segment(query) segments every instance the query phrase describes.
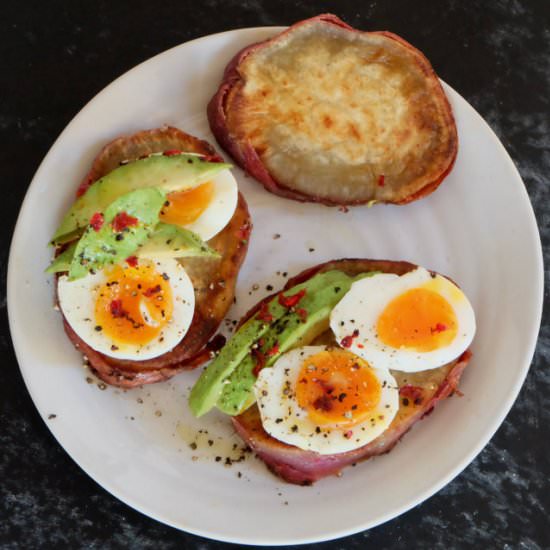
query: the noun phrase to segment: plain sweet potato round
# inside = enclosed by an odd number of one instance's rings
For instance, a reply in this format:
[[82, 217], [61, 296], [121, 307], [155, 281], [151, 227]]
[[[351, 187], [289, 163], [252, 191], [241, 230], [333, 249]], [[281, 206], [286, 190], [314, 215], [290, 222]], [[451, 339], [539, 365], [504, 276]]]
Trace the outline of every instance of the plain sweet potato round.
[[434, 191], [452, 168], [457, 152], [458, 138], [452, 110], [435, 72], [424, 55], [400, 37], [388, 32], [364, 32], [354, 29], [333, 15], [322, 15], [297, 23], [272, 39], [244, 48], [228, 64], [219, 88], [207, 107], [211, 128], [218, 141], [240, 166], [273, 193], [296, 200], [320, 202], [329, 205], [353, 205], [372, 201], [402, 204], [418, 199]]

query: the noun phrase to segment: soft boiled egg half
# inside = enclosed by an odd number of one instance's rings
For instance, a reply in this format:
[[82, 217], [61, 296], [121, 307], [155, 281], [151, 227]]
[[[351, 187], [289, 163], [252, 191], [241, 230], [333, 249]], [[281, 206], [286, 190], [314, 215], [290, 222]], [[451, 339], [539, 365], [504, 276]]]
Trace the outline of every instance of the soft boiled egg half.
[[166, 202], [160, 213], [160, 220], [166, 223], [176, 225], [192, 231], [201, 237], [203, 241], [208, 241], [223, 229], [231, 219], [235, 211], [238, 200], [238, 188], [236, 180], [229, 170], [223, 170], [217, 174], [210, 180], [193, 187], [169, 193]]
[[95, 350], [108, 356], [121, 359], [144, 360], [164, 354], [176, 346], [185, 335], [192, 321], [194, 312], [195, 298], [193, 286], [184, 268], [175, 259], [151, 260], [140, 259], [136, 265], [119, 264], [71, 282], [66, 275], [60, 277], [58, 283], [58, 294], [59, 304], [68, 323], [78, 336]]
[[323, 454], [332, 454], [345, 452], [364, 446], [387, 429], [399, 408], [398, 388], [395, 380], [389, 371], [373, 369], [362, 359], [346, 350], [335, 347], [317, 346], [307, 346], [295, 349], [281, 356], [272, 367], [261, 370], [254, 389], [264, 429], [276, 439], [299, 448]]
[[456, 359], [468, 348], [475, 334], [476, 326], [473, 308], [464, 293], [448, 279], [419, 267], [401, 276], [393, 274], [382, 273], [356, 281], [347, 293], [331, 312], [330, 325], [338, 343], [343, 347], [360, 356], [375, 368], [414, 372], [440, 367]]

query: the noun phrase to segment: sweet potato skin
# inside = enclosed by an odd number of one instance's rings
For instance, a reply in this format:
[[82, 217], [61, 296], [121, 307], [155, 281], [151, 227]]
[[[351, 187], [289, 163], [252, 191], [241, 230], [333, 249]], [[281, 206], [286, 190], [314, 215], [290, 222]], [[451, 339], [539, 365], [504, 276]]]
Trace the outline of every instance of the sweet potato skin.
[[[248, 248], [248, 240], [252, 225], [246, 202], [243, 196], [239, 194], [238, 205], [232, 218], [224, 229], [209, 241], [209, 245], [221, 254], [221, 259], [188, 258], [181, 260], [195, 288], [195, 310], [192, 322], [182, 341], [172, 350], [158, 357], [143, 361], [121, 360], [106, 356], [92, 349], [75, 333], [64, 318], [64, 328], [70, 340], [86, 357], [90, 367], [103, 381], [112, 385], [128, 388], [165, 380], [184, 370], [194, 369], [210, 359], [211, 353], [223, 345], [221, 339], [213, 337], [233, 301], [237, 277]], [[211, 145], [176, 128], [164, 127], [159, 129], [145, 130], [130, 136], [119, 137], [104, 147], [94, 161], [89, 172], [82, 181], [78, 193], [118, 166], [121, 161], [138, 158], [143, 155], [175, 149], [207, 155], [211, 160], [222, 160]]]
[[[310, 451], [306, 451], [279, 441], [269, 435], [262, 427], [260, 414], [256, 404], [232, 420], [235, 430], [246, 443], [274, 474], [290, 483], [302, 485], [310, 485], [326, 476], [339, 474], [344, 467], [390, 451], [413, 425], [431, 412], [438, 402], [452, 394], [457, 389], [460, 378], [470, 359], [471, 353], [468, 349], [456, 360], [445, 366], [422, 373], [393, 373], [400, 388], [401, 399], [398, 413], [386, 431], [370, 443], [356, 450], [332, 455], [323, 455]], [[289, 280], [285, 286], [284, 290], [308, 279], [317, 273], [334, 269], [338, 269], [352, 275], [367, 271], [379, 271], [401, 275], [415, 268], [415, 264], [383, 260], [345, 259], [324, 263], [306, 270]], [[249, 311], [243, 320], [254, 314], [266, 298]], [[413, 392], [413, 397], [409, 398], [409, 392]]]
[[330, 206], [337, 206], [365, 204], [375, 198], [337, 200], [333, 198], [300, 191], [292, 188], [280, 181], [270, 172], [262, 158], [262, 151], [258, 151], [248, 139], [241, 139], [233, 135], [228, 124], [228, 107], [239, 90], [244, 84], [239, 68], [246, 59], [267, 44], [280, 40], [296, 29], [310, 22], [318, 21], [356, 33], [384, 36], [396, 42], [408, 51], [413, 52], [418, 66], [427, 76], [435, 81], [435, 92], [444, 111], [450, 130], [446, 156], [446, 164], [436, 176], [411, 192], [383, 199], [376, 198], [376, 201], [397, 204], [405, 204], [421, 198], [435, 191], [454, 166], [458, 149], [458, 138], [453, 113], [447, 98], [429, 62], [423, 54], [399, 36], [386, 31], [379, 31], [366, 33], [353, 28], [332, 14], [323, 14], [295, 24], [280, 34], [268, 40], [248, 46], [236, 54], [226, 67], [221, 84], [209, 103], [207, 109], [208, 118], [212, 132], [221, 146], [227, 151], [244, 170], [264, 186], [268, 191], [283, 197], [303, 202], [316, 202]]

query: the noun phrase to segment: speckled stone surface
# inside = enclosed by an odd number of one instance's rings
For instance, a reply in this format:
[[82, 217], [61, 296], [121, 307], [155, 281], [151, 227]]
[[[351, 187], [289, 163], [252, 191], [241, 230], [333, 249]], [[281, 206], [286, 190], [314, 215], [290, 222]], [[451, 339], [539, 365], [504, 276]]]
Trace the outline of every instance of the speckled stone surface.
[[[0, 307], [2, 367], [0, 371], [0, 548], [184, 548], [219, 549], [231, 546], [194, 537], [153, 521], [116, 500], [79, 469], [53, 438], [35, 410], [19, 372], [8, 332], [5, 283], [9, 243], [20, 205], [33, 174], [49, 147], [79, 109], [114, 78], [138, 63], [166, 49], [199, 36], [239, 27], [286, 24], [322, 12], [332, 11], [356, 27], [374, 30], [387, 29], [403, 36], [426, 53], [441, 77], [463, 95], [491, 125], [517, 164], [535, 208], [542, 237], [546, 266], [550, 261], [550, 5], [547, 0], [409, 2], [404, 0], [321, 2], [317, 0], [289, 2], [249, 0], [207, 0], [168, 2], [45, 2], [5, 3], [0, 20], [0, 95], [0, 163], [2, 175], [2, 226], [0, 250], [1, 282]], [[546, 306], [537, 350], [527, 380], [510, 414], [488, 446], [461, 475], [430, 500], [389, 523], [342, 540], [313, 545], [321, 549], [366, 548], [492, 548], [527, 549], [550, 548], [550, 436], [550, 317]]]

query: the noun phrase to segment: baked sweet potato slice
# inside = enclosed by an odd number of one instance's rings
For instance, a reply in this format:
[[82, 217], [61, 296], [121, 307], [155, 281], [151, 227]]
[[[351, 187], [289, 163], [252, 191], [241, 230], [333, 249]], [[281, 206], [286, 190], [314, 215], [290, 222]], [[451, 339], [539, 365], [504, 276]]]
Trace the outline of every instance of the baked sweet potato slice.
[[[472, 354], [467, 351], [454, 361], [439, 368], [413, 373], [407, 373], [392, 371], [400, 389], [400, 402], [399, 409], [394, 419], [386, 431], [365, 446], [348, 452], [330, 455], [323, 455], [286, 444], [272, 437], [263, 429], [258, 408], [255, 404], [242, 414], [232, 419], [236, 431], [247, 444], [274, 474], [291, 483], [305, 485], [309, 485], [326, 476], [337, 474], [345, 467], [358, 462], [390, 451], [407, 431], [419, 420], [431, 412], [438, 402], [452, 394], [457, 388], [461, 375]], [[288, 281], [283, 291], [311, 277], [317, 273], [334, 269], [338, 269], [350, 275], [354, 275], [369, 271], [379, 271], [401, 275], [415, 268], [415, 265], [405, 262], [379, 261], [356, 259], [347, 259], [325, 263], [307, 270]], [[312, 344], [325, 344], [334, 343], [332, 332], [328, 330], [316, 339]], [[261, 306], [261, 302], [246, 315], [251, 316]]]
[[[224, 229], [207, 243], [221, 254], [221, 259], [187, 258], [181, 260], [195, 288], [195, 312], [187, 333], [178, 345], [169, 352], [155, 358], [143, 361], [121, 360], [106, 356], [90, 348], [71, 328], [64, 320], [65, 331], [76, 347], [86, 356], [91, 369], [103, 380], [110, 384], [127, 388], [168, 379], [181, 371], [195, 368], [209, 359], [212, 352], [224, 343], [213, 337], [233, 301], [237, 277], [248, 248], [248, 237], [252, 226], [246, 202], [243, 196], [239, 194], [237, 207], [232, 218]], [[118, 166], [120, 162], [138, 158], [143, 155], [171, 150], [199, 153], [208, 156], [210, 160], [221, 159], [211, 145], [176, 128], [165, 127], [158, 129], [142, 131], [130, 136], [121, 137], [105, 146], [93, 163], [91, 169], [79, 188], [79, 192]]]
[[270, 40], [249, 46], [238, 53], [227, 66], [220, 87], [208, 105], [208, 119], [216, 139], [240, 166], [272, 192], [291, 199], [320, 202], [329, 205], [352, 205], [373, 201], [402, 204], [418, 199], [434, 191], [452, 168], [457, 152], [457, 132], [450, 104], [432, 67], [424, 55], [400, 37], [388, 32], [364, 32], [354, 29], [333, 15], [327, 14], [299, 22]]

